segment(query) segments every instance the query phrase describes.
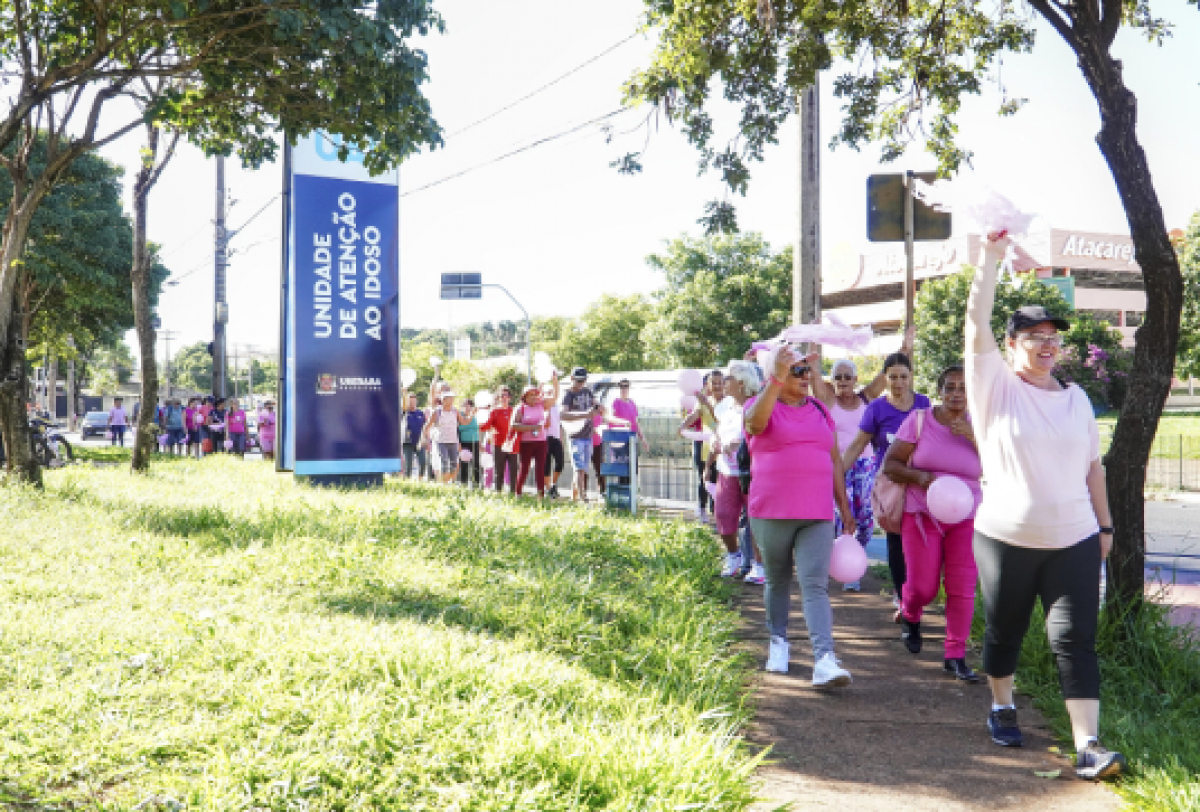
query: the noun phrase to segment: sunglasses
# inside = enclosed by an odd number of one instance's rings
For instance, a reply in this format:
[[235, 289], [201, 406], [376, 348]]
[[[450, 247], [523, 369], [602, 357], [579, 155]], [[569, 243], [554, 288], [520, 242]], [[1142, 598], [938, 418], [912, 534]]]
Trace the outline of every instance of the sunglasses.
[[1051, 348], [1059, 348], [1063, 346], [1063, 341], [1062, 336], [1056, 333], [1022, 333], [1017, 336], [1026, 348], [1035, 348], [1041, 346], [1045, 346]]
[[846, 373], [840, 373], [833, 376], [834, 380], [839, 381], [852, 381], [856, 378], [854, 375]]
[[789, 371], [792, 377], [799, 378], [804, 377], [809, 375], [811, 371], [811, 366], [798, 364], [792, 366]]

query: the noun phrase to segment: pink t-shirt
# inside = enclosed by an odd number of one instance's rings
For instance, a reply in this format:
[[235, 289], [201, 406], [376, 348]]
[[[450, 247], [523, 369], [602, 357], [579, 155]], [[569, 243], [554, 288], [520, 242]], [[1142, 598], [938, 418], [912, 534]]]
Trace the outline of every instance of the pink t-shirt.
[[[836, 428], [825, 407], [810, 399], [807, 404], [792, 407], [777, 400], [764, 432], [749, 438], [752, 477], [748, 503], [749, 515], [753, 518], [833, 521], [833, 466], [831, 456]], [[743, 406], [748, 414], [757, 398], [750, 398]]]
[[259, 435], [264, 438], [273, 439], [275, 435], [276, 427], [276, 414], [272, 411], [263, 410], [259, 412], [258, 419], [258, 427]]
[[603, 441], [603, 434], [602, 427], [606, 429], [613, 425], [607, 418], [597, 415], [592, 418], [593, 424], [593, 447], [601, 445]]
[[[858, 407], [853, 410], [846, 409], [835, 402], [830, 411], [836, 428], [839, 453], [844, 455], [858, 433], [862, 416], [868, 405], [860, 398], [858, 398]], [[871, 452], [865, 447], [859, 458], [870, 456]]]
[[191, 407], [185, 408], [185, 423], [188, 430], [191, 431], [197, 430], [202, 424], [203, 420], [199, 408]]
[[109, 411], [109, 424], [112, 426], [126, 426], [127, 422], [127, 417], [125, 409], [122, 407], [115, 407]]
[[636, 405], [632, 400], [617, 398], [612, 402], [611, 409], [614, 417], [629, 421], [630, 425], [630, 429], [636, 432], [638, 427], [638, 410]]
[[[970, 489], [975, 499], [975, 506], [967, 520], [972, 522], [983, 496], [980, 481], [982, 466], [978, 452], [970, 440], [953, 434], [950, 428], [942, 424], [933, 416], [933, 408], [926, 410], [912, 410], [896, 434], [896, 440], [911, 443], [916, 442], [916, 447], [909, 461], [911, 467], [941, 475], [950, 475], [960, 478]], [[926, 490], [910, 484], [906, 490], [905, 513], [929, 513]], [[925, 414], [919, 440], [917, 436], [917, 415], [919, 411]]]
[[536, 431], [524, 432], [521, 437], [522, 442], [526, 441], [537, 442], [546, 440], [546, 431], [544, 427], [546, 416], [546, 410], [542, 405], [534, 406], [524, 404], [518, 407], [516, 422], [525, 425], [537, 424], [539, 427]]
[[246, 416], [244, 410], [240, 410], [228, 412], [226, 420], [227, 422], [227, 430], [231, 433], [244, 433], [246, 429]]

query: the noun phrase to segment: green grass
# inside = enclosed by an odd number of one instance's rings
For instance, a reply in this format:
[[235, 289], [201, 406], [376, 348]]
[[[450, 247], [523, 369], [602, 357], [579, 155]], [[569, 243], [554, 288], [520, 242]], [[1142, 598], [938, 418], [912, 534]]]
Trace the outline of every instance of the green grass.
[[[1098, 636], [1098, 650], [1102, 672], [1101, 732], [1105, 745], [1128, 756], [1134, 774], [1114, 787], [1129, 808], [1149, 812], [1194, 812], [1200, 808], [1200, 651], [1200, 638], [1168, 623], [1164, 607], [1146, 603], [1139, 617], [1123, 631], [1126, 621], [1103, 615]], [[1072, 754], [1071, 734], [1054, 659], [1045, 634], [1044, 617], [1039, 607], [1026, 637], [1016, 678], [1018, 690], [1031, 696]], [[974, 640], [983, 638], [983, 606], [976, 606]]]
[[737, 619], [729, 605], [729, 586], [712, 577], [716, 550], [706, 532], [690, 524], [612, 516], [568, 506], [547, 508], [432, 486], [391, 483], [381, 491], [349, 492], [309, 489], [256, 464], [213, 458], [155, 467], [147, 477], [131, 477], [123, 468], [69, 468], [47, 473], [47, 492], [1, 487], [0, 587], [0, 807], [20, 810], [168, 808], [167, 798], [193, 809], [422, 810], [741, 810], [751, 802], [747, 779], [756, 763], [736, 737], [745, 720], [746, 664], [734, 648]]

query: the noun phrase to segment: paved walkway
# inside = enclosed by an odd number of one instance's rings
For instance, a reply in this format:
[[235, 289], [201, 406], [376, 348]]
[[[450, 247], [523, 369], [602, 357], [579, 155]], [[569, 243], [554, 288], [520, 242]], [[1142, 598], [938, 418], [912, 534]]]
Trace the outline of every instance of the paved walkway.
[[[862, 594], [832, 592], [838, 655], [854, 676], [854, 685], [842, 691], [824, 692], [810, 688], [812, 660], [796, 589], [793, 595], [791, 670], [787, 675], [762, 673], [755, 692], [756, 714], [746, 734], [751, 745], [771, 746], [770, 763], [760, 770], [763, 802], [754, 808], [760, 812], [782, 808], [801, 810], [839, 809], [860, 812], [926, 812], [958, 810], [1038, 809], [1047, 812], [1105, 812], [1119, 808], [1118, 798], [1103, 787], [1074, 779], [1069, 759], [1049, 751], [1055, 743], [1041, 718], [1022, 697], [1019, 706], [1027, 744], [1019, 750], [996, 747], [987, 736], [985, 720], [991, 702], [985, 685], [965, 685], [942, 675], [943, 619], [940, 612], [928, 613], [923, 624], [925, 650], [916, 658], [906, 651], [893, 621], [891, 599], [880, 594], [883, 583], [868, 575]], [[738, 603], [745, 618], [746, 645], [762, 665], [767, 647], [760, 587], [744, 586]], [[1049, 780], [1033, 773], [1061, 770], [1061, 777]], [[968, 661], [978, 664], [978, 653], [971, 653]]]

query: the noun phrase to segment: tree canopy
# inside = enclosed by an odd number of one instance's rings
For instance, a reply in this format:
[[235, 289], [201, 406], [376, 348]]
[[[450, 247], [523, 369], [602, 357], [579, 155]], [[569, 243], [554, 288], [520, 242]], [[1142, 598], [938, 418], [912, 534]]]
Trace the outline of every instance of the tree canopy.
[[716, 235], [699, 238], [682, 237], [668, 243], [664, 252], [650, 256], [646, 262], [664, 275], [665, 287], [658, 295], [657, 318], [647, 325], [643, 338], [652, 367], [707, 366], [740, 357], [752, 341], [776, 336], [790, 321], [791, 303], [792, 247], [775, 253], [759, 234]]
[[1180, 342], [1177, 354], [1177, 376], [1183, 379], [1200, 377], [1200, 211], [1192, 217], [1183, 239], [1178, 245], [1181, 267], [1184, 277], [1184, 303], [1181, 322]]
[[[130, 280], [132, 229], [130, 219], [122, 209], [121, 168], [95, 154], [86, 154], [76, 161], [34, 214], [24, 261], [26, 270], [18, 292], [27, 321], [24, 325], [31, 351], [65, 352], [68, 335], [81, 347], [94, 342], [112, 343], [133, 326]], [[12, 192], [11, 178], [0, 172], [0, 218], [5, 217]], [[156, 261], [151, 281], [151, 297], [156, 301], [168, 271]], [[44, 161], [44, 148], [34, 152], [35, 168]]]

